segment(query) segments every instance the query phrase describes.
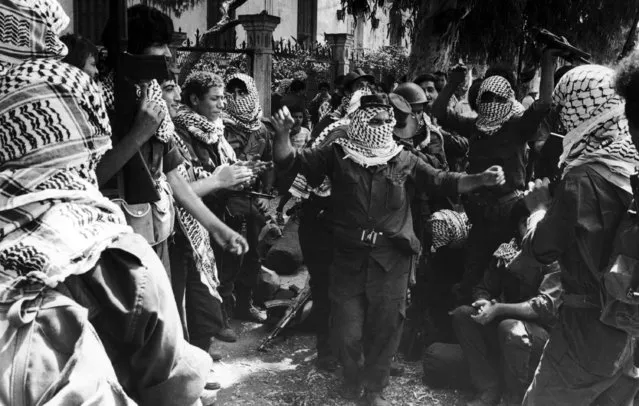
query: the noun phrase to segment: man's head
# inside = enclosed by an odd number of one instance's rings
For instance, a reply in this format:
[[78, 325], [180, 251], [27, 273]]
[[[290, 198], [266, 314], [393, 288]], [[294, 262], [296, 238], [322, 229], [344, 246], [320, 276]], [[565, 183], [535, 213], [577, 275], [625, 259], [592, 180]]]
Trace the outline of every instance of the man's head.
[[370, 84], [374, 83], [374, 77], [371, 76], [364, 73], [354, 72], [350, 72], [345, 76], [343, 81], [344, 91], [345, 94], [349, 95], [359, 90], [370, 88]]
[[330, 91], [330, 84], [327, 82], [321, 82], [318, 87], [318, 92], [324, 94], [324, 95], [328, 95]]
[[162, 97], [166, 103], [170, 117], [175, 117], [181, 100], [181, 88], [177, 85], [177, 81], [174, 79], [168, 79], [163, 81], [160, 85], [162, 90]]
[[517, 82], [515, 74], [513, 69], [509, 65], [503, 64], [497, 64], [488, 68], [484, 76], [484, 80], [492, 76], [500, 76], [507, 80], [510, 86], [513, 90], [517, 88]]
[[427, 107], [431, 108], [434, 101], [438, 96], [439, 92], [436, 84], [438, 80], [433, 74], [424, 74], [417, 77], [414, 81], [414, 83], [421, 87], [425, 94]]
[[[141, 4], [130, 7], [127, 11], [127, 20], [128, 38], [127, 51], [132, 54], [139, 55], [161, 55], [169, 57], [172, 55], [167, 45], [171, 42], [174, 29], [172, 21], [169, 16], [154, 8]], [[109, 19], [102, 35], [102, 41], [105, 46], [111, 55], [117, 50], [118, 32], [118, 28], [113, 19]], [[107, 63], [113, 66], [114, 60], [112, 55]]]
[[627, 119], [631, 136], [635, 146], [639, 151], [639, 52], [636, 51], [621, 61], [616, 70], [615, 83], [615, 88], [618, 94], [625, 99], [625, 115]]
[[229, 81], [226, 86], [226, 92], [233, 97], [244, 97], [248, 95], [248, 88], [245, 82], [238, 78], [234, 78]]
[[291, 82], [291, 84], [289, 88], [290, 93], [295, 95], [302, 96], [303, 96], [306, 90], [306, 84], [302, 80], [296, 79]]
[[72, 65], [82, 70], [86, 73], [94, 80], [98, 73], [97, 65], [98, 51], [96, 46], [90, 41], [78, 35], [72, 34], [67, 34], [59, 38], [67, 46], [68, 52], [63, 61]]
[[282, 105], [287, 107], [291, 114], [291, 115], [295, 122], [292, 129], [293, 132], [296, 133], [300, 130], [304, 119], [304, 107], [299, 97], [295, 97], [285, 96], [282, 100]]
[[447, 83], [447, 81], [448, 77], [446, 73], [442, 71], [437, 71], [433, 73], [433, 75], [436, 79], [435, 84], [435, 86], [438, 92], [439, 92], [444, 88]]
[[[183, 85], [181, 96], [181, 100], [190, 107], [197, 113], [205, 117], [211, 121], [216, 121], [226, 106], [225, 87], [223, 79], [219, 76], [210, 72], [195, 71], [188, 76]], [[178, 100], [172, 99], [175, 104]], [[168, 99], [167, 104], [171, 108]]]

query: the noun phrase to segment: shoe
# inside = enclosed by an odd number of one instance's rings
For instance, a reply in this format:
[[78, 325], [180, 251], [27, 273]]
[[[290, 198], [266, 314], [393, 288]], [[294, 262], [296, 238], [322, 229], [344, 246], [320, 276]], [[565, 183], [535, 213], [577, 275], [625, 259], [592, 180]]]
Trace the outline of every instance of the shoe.
[[207, 382], [205, 386], [205, 390], [217, 390], [221, 389], [221, 385], [217, 382]]
[[218, 362], [222, 360], [223, 356], [219, 353], [210, 349], [209, 349], [208, 353], [211, 358], [214, 362]]
[[221, 341], [228, 342], [236, 342], [238, 338], [237, 334], [230, 328], [227, 327], [222, 329], [217, 333], [213, 336], [216, 338]]
[[501, 398], [501, 394], [500, 390], [496, 389], [489, 389], [477, 394], [476, 398], [467, 403], [467, 406], [495, 406], [499, 404]]
[[335, 372], [338, 368], [338, 362], [336, 358], [332, 356], [328, 355], [329, 356], [318, 356], [315, 363], [317, 368], [324, 371], [331, 372]]
[[347, 400], [358, 400], [362, 397], [363, 391], [363, 387], [359, 384], [354, 384], [344, 382], [338, 390], [339, 395], [343, 398]]
[[239, 309], [237, 307], [234, 313], [236, 319], [254, 322], [259, 323], [265, 323], [267, 320], [267, 316], [266, 312], [259, 309], [253, 305], [252, 300], [246, 307]]
[[200, 402], [201, 400], [203, 406], [215, 406], [216, 402], [217, 394], [215, 391], [205, 389], [200, 396]]
[[369, 406], [390, 406], [390, 401], [389, 403], [381, 392], [379, 392], [367, 391], [365, 395], [366, 404]]

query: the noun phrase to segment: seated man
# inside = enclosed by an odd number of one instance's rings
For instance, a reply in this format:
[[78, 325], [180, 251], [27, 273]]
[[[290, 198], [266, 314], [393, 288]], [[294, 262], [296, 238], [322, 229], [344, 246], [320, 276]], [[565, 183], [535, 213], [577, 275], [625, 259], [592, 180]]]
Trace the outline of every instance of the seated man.
[[[561, 288], [558, 265], [554, 264], [546, 266], [518, 257], [520, 250], [518, 241], [514, 239], [509, 243], [504, 243], [495, 252], [481, 282], [474, 288], [472, 305], [461, 306], [451, 312], [454, 330], [467, 361], [473, 385], [479, 393], [476, 399], [467, 404], [473, 406], [496, 405], [504, 391], [507, 405], [520, 404], [537, 366], [548, 337], [548, 330], [555, 320]], [[507, 387], [502, 388], [502, 379]]]

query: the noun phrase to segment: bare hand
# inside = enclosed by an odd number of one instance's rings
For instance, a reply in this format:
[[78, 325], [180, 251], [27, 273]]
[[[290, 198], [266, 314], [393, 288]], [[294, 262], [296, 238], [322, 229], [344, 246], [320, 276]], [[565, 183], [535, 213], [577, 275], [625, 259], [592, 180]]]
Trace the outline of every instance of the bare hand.
[[213, 175], [219, 183], [222, 189], [228, 189], [242, 187], [251, 183], [256, 178], [252, 170], [246, 166], [234, 165], [225, 165], [217, 168]]
[[470, 316], [473, 320], [480, 324], [485, 325], [492, 321], [498, 316], [500, 312], [500, 308], [498, 303], [489, 302], [484, 300], [486, 302], [482, 306], [478, 308], [477, 314]]
[[148, 99], [148, 84], [141, 85], [142, 99], [141, 97], [139, 108], [133, 123], [134, 134], [138, 137], [138, 141], [142, 144], [152, 137], [157, 131], [165, 117], [166, 113], [166, 109], [161, 104], [165, 101], [157, 102]]
[[550, 181], [547, 177], [542, 180], [538, 179], [533, 182], [529, 182], [528, 190], [524, 197], [524, 202], [529, 211], [532, 212], [540, 210], [546, 210], [551, 200], [549, 188]]
[[482, 182], [483, 186], [497, 186], [505, 184], [505, 176], [502, 167], [496, 165], [489, 168], [482, 173]]
[[289, 132], [294, 127], [295, 122], [286, 106], [284, 106], [271, 117], [271, 121], [276, 130], [277, 135], [284, 135], [288, 136]]
[[463, 65], [457, 65], [453, 67], [449, 75], [449, 82], [454, 85], [459, 85], [467, 80], [468, 70], [467, 66]]
[[217, 244], [224, 248], [224, 250], [236, 255], [242, 255], [246, 253], [249, 248], [248, 243], [244, 237], [238, 233], [226, 226], [225, 226], [223, 230], [217, 230], [211, 233], [211, 235]]

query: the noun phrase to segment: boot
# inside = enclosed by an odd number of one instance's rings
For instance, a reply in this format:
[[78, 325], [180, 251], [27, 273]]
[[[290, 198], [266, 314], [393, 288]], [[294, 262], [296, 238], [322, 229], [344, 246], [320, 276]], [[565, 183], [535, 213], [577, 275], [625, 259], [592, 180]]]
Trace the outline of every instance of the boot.
[[467, 403], [467, 406], [495, 406], [500, 403], [501, 395], [501, 391], [497, 388], [490, 388], [479, 393], [474, 399]]
[[237, 319], [242, 320], [260, 323], [265, 323], [267, 320], [267, 316], [266, 312], [257, 308], [253, 303], [252, 294], [252, 290], [247, 290], [241, 294], [238, 291], [238, 297], [234, 313], [234, 317]]
[[223, 322], [223, 328], [215, 334], [215, 338], [221, 341], [228, 342], [236, 342], [238, 338], [237, 334], [230, 326], [230, 318], [228, 312], [228, 306], [225, 301], [221, 309]]
[[363, 387], [359, 384], [344, 382], [338, 390], [339, 395], [343, 398], [347, 400], [357, 400], [361, 398], [363, 390]]

